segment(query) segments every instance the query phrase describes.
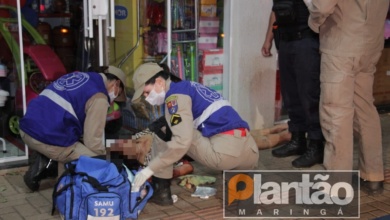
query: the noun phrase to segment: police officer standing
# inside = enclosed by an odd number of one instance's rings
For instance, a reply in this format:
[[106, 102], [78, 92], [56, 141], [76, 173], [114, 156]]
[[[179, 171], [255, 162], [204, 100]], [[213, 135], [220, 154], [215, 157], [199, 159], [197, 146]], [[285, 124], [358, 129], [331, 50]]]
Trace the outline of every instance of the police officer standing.
[[281, 87], [282, 98], [290, 120], [288, 124], [292, 137], [290, 142], [272, 151], [273, 156], [278, 157], [285, 157], [295, 155], [302, 155], [292, 162], [293, 166], [298, 168], [303, 167], [310, 167], [318, 163], [323, 163], [323, 147], [324, 149], [323, 137], [319, 120], [320, 72], [320, 64], [319, 39], [318, 35], [309, 28], [308, 23], [309, 12], [303, 0], [274, 0], [272, 10], [269, 21], [269, 25], [265, 41], [262, 48], [262, 54], [266, 57], [273, 56], [270, 52], [272, 45], [272, 40], [274, 39], [278, 52]]
[[173, 205], [170, 188], [170, 180], [173, 174], [173, 164], [178, 161], [186, 154], [201, 164], [214, 170], [253, 169], [257, 167], [259, 155], [258, 148], [254, 140], [250, 134], [248, 125], [225, 99], [217, 92], [196, 82], [182, 81], [155, 63], [145, 63], [138, 67], [133, 76], [134, 86], [136, 90], [132, 100], [136, 100], [143, 95], [151, 105], [165, 105], [165, 118], [172, 133], [171, 139], [165, 142], [156, 135], [154, 135], [152, 146], [152, 159], [145, 168], [136, 175], [133, 183], [136, 188], [140, 186], [153, 175], [152, 182], [155, 191], [150, 201], [162, 205]]
[[321, 61], [321, 98], [320, 109], [321, 123], [326, 141], [324, 156], [324, 167], [328, 170], [352, 170], [354, 154], [354, 137], [359, 140], [357, 146], [359, 150], [358, 157], [361, 182], [361, 189], [370, 195], [375, 195], [383, 192], [384, 169], [382, 143], [382, 134], [379, 114], [374, 103], [373, 88], [376, 66], [381, 56], [384, 45], [384, 29], [385, 21], [389, 8], [389, 0], [374, 1], [366, 0], [353, 1], [321, 0], [314, 0], [307, 3], [310, 11], [309, 25], [312, 30], [319, 33], [321, 45], [320, 49], [322, 54]]

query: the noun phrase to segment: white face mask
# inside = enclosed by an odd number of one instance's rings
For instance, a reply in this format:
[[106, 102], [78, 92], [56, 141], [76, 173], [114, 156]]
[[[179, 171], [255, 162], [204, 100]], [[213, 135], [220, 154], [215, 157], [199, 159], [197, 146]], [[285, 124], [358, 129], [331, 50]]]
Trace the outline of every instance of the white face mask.
[[164, 103], [165, 97], [166, 94], [164, 90], [162, 92], [158, 93], [156, 92], [154, 88], [153, 88], [149, 94], [146, 98], [145, 100], [148, 102], [152, 105], [162, 105]]
[[116, 99], [118, 95], [115, 95], [115, 88], [114, 90], [109, 92], [109, 94], [108, 94], [110, 99], [110, 103], [111, 103]]

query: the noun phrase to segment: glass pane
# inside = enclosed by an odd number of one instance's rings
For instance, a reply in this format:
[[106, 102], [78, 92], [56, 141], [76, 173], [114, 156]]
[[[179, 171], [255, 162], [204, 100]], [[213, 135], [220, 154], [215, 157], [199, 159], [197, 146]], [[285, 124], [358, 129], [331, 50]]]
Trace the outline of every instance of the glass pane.
[[[23, 58], [21, 54], [21, 47], [30, 44], [32, 37], [29, 33], [32, 28], [31, 24], [25, 20], [18, 21], [19, 14], [15, 2], [14, 5], [0, 5], [0, 47], [2, 48], [0, 51], [0, 88], [2, 96], [0, 98], [3, 102], [0, 101], [0, 142], [1, 146], [0, 157], [0, 169], [12, 165], [25, 162], [27, 158], [27, 149], [20, 137], [18, 124], [20, 119], [23, 115], [23, 97], [26, 97], [23, 87], [26, 83], [22, 83], [25, 80], [22, 62]], [[22, 24], [23, 30], [22, 29], [18, 24]], [[30, 94], [30, 99], [34, 94]]]

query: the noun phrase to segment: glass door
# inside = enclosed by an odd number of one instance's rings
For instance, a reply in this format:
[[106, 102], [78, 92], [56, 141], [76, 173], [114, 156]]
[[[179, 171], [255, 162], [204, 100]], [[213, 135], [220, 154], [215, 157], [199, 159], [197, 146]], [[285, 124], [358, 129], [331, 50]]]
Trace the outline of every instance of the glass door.
[[[35, 74], [31, 72], [27, 74], [27, 70], [35, 69], [35, 64], [30, 56], [25, 55], [29, 53], [27, 48], [33, 41], [40, 42], [43, 40], [27, 20], [23, 19], [20, 12], [23, 5], [19, 1], [5, 1], [6, 3], [0, 5], [0, 44], [1, 48], [0, 57], [0, 119], [1, 126], [0, 129], [0, 170], [8, 167], [26, 163], [29, 155], [28, 149], [21, 139], [18, 126], [19, 120], [24, 114], [26, 104], [29, 100], [37, 95], [36, 91], [32, 88], [28, 78]], [[40, 77], [38, 73], [35, 77]]]

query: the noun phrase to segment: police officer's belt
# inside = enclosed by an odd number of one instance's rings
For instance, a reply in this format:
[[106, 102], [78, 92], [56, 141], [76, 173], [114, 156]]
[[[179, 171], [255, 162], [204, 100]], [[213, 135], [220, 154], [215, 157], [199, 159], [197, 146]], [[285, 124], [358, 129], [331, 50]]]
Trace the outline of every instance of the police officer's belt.
[[305, 38], [310, 38], [310, 37], [314, 38], [318, 38], [318, 34], [309, 29], [307, 29], [305, 30], [292, 33], [280, 33], [280, 40], [288, 41], [292, 41], [299, 40]]

